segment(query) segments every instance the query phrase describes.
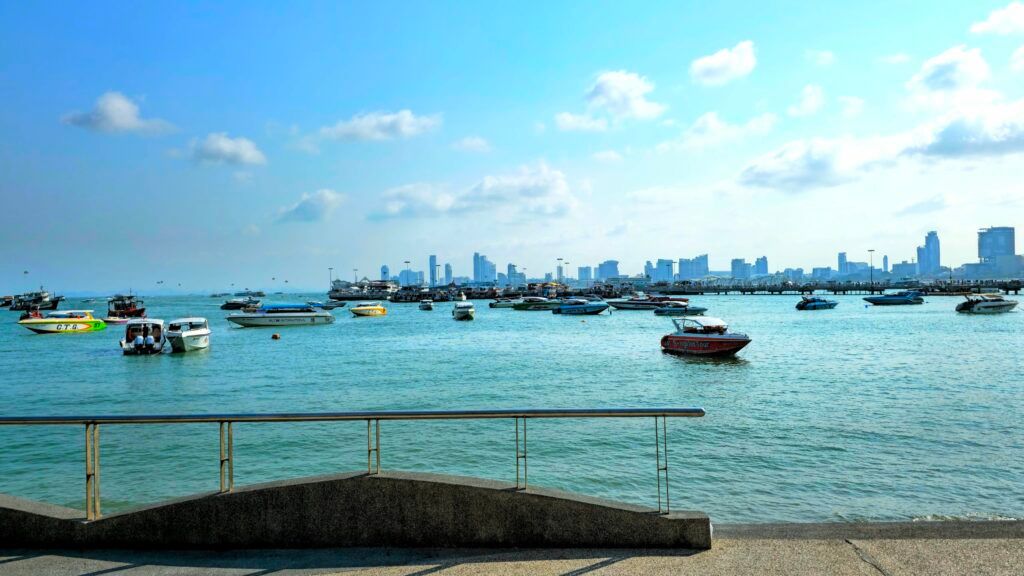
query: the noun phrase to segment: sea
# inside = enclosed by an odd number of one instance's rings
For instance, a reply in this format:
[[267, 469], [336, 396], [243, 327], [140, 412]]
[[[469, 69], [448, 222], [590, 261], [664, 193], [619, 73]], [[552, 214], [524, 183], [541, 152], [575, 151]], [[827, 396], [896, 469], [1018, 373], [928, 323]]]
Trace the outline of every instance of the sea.
[[[453, 322], [450, 302], [422, 312], [415, 304], [389, 304], [387, 317], [355, 318], [344, 308], [334, 310], [335, 324], [284, 328], [239, 328], [226, 321], [221, 300], [205, 296], [143, 297], [150, 316], [167, 320], [194, 315], [209, 317], [213, 331], [211, 349], [195, 353], [125, 358], [118, 347], [123, 325], [84, 335], [36, 335], [16, 324], [19, 313], [0, 311], [0, 416], [253, 413], [429, 409], [703, 407], [706, 417], [668, 419], [667, 434], [672, 509], [704, 510], [716, 522], [785, 522], [1024, 518], [1024, 313], [976, 316], [955, 313], [956, 297], [930, 297], [919, 306], [870, 307], [857, 296], [839, 296], [834, 310], [797, 312], [793, 296], [710, 295], [691, 298], [753, 341], [733, 360], [676, 357], [660, 352], [659, 339], [673, 329], [671, 322], [646, 310], [583, 317], [487, 308], [487, 301], [477, 301], [474, 322]], [[528, 443], [529, 484], [657, 507], [658, 493], [654, 419], [530, 420]], [[218, 488], [218, 424], [101, 426], [101, 483], [103, 510], [107, 513]], [[463, 475], [515, 482], [515, 426], [513, 420], [381, 422], [382, 469]], [[362, 422], [326, 423], [244, 423], [234, 425], [235, 485], [366, 469], [366, 425]], [[0, 427], [0, 493], [77, 508], [85, 507], [83, 426]], [[272, 295], [265, 302], [304, 302], [324, 294]], [[63, 308], [105, 308], [71, 299]]]

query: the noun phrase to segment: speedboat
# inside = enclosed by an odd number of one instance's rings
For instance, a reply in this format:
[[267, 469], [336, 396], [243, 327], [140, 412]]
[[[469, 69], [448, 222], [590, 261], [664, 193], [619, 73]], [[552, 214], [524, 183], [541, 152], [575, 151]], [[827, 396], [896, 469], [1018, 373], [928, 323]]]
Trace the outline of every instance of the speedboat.
[[209, 348], [211, 331], [206, 318], [198, 317], [190, 317], [174, 320], [167, 325], [166, 337], [170, 343], [173, 352], [187, 352]]
[[517, 301], [510, 298], [499, 298], [489, 303], [489, 308], [513, 308]]
[[722, 319], [700, 316], [688, 316], [680, 318], [672, 318], [678, 331], [664, 336], [661, 340], [661, 347], [664, 352], [675, 354], [706, 356], [732, 356], [750, 343], [751, 339], [745, 334], [728, 332], [728, 326]]
[[118, 294], [110, 298], [108, 302], [108, 312], [105, 321], [109, 324], [126, 324], [129, 319], [136, 318], [145, 318], [147, 309], [143, 306], [144, 302], [131, 295], [122, 295]]
[[556, 309], [562, 305], [562, 301], [555, 299], [551, 299], [540, 297], [531, 296], [525, 297], [519, 302], [514, 303], [513, 309], [520, 311], [544, 311]]
[[1012, 310], [1017, 306], [1018, 302], [1013, 300], [1008, 300], [999, 294], [978, 294], [976, 295], [965, 295], [966, 301], [959, 303], [956, 307], [956, 312], [976, 314], [995, 314], [1008, 312]]
[[247, 296], [245, 297], [233, 298], [226, 301], [219, 307], [223, 310], [240, 310], [248, 308], [259, 308], [261, 305], [261, 300], [252, 296]]
[[253, 310], [246, 310], [227, 315], [227, 320], [244, 327], [286, 326], [303, 325], [329, 324], [334, 322], [334, 317], [330, 312], [304, 304], [268, 304]]
[[609, 300], [608, 303], [614, 308], [622, 310], [652, 310], [663, 307], [664, 303], [669, 302], [680, 302], [684, 303], [688, 302], [688, 298], [674, 298], [661, 296], [659, 297], [639, 293], [628, 299], [621, 299]]
[[43, 316], [37, 314], [18, 321], [18, 324], [23, 326], [36, 333], [43, 334], [93, 332], [106, 329], [106, 323], [102, 320], [94, 318], [91, 310], [67, 310], [69, 311], [50, 312]]
[[433, 299], [424, 299], [420, 301], [418, 306], [419, 310], [429, 311], [433, 311]]
[[833, 309], [838, 305], [838, 301], [830, 300], [822, 297], [814, 296], [803, 296], [800, 302], [797, 303], [795, 307], [798, 310], [810, 310]]
[[660, 316], [680, 316], [701, 315], [708, 310], [706, 307], [694, 306], [686, 302], [673, 300], [662, 302], [660, 307], [654, 309], [654, 314]]
[[608, 304], [604, 302], [595, 302], [584, 299], [571, 299], [563, 302], [557, 307], [551, 310], [553, 314], [574, 315], [595, 315], [600, 314], [609, 308]]
[[313, 307], [320, 308], [326, 310], [331, 310], [342, 307], [346, 307], [347, 303], [343, 301], [330, 301], [325, 303], [318, 301], [306, 301], [307, 304]]
[[360, 317], [379, 316], [385, 316], [387, 313], [387, 309], [378, 301], [373, 302], [361, 302], [350, 309], [354, 316]]
[[120, 342], [120, 347], [125, 355], [148, 355], [161, 353], [166, 340], [163, 328], [165, 322], [159, 319], [133, 318], [127, 322], [125, 336]]
[[924, 300], [920, 292], [914, 291], [899, 291], [901, 292], [866, 297], [862, 299], [874, 305], [901, 305], [922, 304]]
[[473, 320], [475, 313], [475, 308], [471, 302], [458, 302], [453, 306], [452, 314], [453, 318], [460, 321]]
[[253, 291], [248, 289], [234, 293], [234, 296], [241, 297], [262, 298], [266, 296], [265, 292], [260, 290]]

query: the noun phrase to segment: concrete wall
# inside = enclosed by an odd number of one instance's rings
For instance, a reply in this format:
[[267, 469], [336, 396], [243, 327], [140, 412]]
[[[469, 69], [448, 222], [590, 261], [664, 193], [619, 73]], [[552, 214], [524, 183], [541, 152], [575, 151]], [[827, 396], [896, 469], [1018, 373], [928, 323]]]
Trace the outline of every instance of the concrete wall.
[[225, 494], [199, 495], [105, 517], [93, 522], [82, 521], [82, 512], [0, 496], [0, 541], [9, 546], [43, 547], [216, 548], [379, 546], [451, 547], [552, 547], [711, 548], [711, 526], [707, 515], [697, 512], [674, 512], [666, 517], [646, 508], [550, 490], [532, 488], [522, 493], [508, 484], [469, 478], [407, 473], [384, 473], [374, 476], [352, 473], [256, 485]]

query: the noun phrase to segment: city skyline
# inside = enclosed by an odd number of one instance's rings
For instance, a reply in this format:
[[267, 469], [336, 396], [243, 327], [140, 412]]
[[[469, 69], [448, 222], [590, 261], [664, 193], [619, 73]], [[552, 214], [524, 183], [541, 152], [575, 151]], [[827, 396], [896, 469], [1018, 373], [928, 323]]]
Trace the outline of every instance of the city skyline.
[[741, 20], [730, 6], [565, 2], [538, 11], [522, 6], [405, 5], [400, 24], [389, 7], [339, 3], [256, 12], [244, 4], [140, 6], [110, 9], [97, 21], [94, 6], [0, 5], [0, 34], [19, 50], [1, 51], [0, 164], [0, 282], [12, 293], [42, 284], [55, 289], [103, 291], [271, 285], [271, 277], [310, 289], [322, 285], [327, 269], [374, 278], [383, 261], [399, 272], [407, 259], [429, 279], [451, 263], [454, 276], [472, 276], [472, 253], [486, 254], [499, 271], [512, 262], [532, 277], [557, 272], [557, 257], [569, 262], [567, 276], [614, 258], [629, 275], [642, 271], [644, 263], [709, 255], [709, 270], [731, 270], [731, 260], [767, 257], [771, 270], [837, 266], [836, 253], [844, 250], [852, 263], [887, 256], [892, 265], [920, 260], [916, 250], [930, 230], [939, 232], [942, 263], [976, 262], [977, 228], [1022, 225], [1024, 184], [1018, 174], [1024, 135], [1024, 30], [1012, 17], [1020, 2], [938, 2], [922, 8], [878, 2], [813, 7], [795, 4], [748, 5]]

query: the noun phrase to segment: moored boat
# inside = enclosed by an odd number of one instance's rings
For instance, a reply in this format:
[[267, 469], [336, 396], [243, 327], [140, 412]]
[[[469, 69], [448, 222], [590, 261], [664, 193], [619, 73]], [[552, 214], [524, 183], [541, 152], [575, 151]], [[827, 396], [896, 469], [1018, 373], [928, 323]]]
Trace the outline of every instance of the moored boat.
[[382, 302], [361, 302], [349, 309], [353, 315], [359, 317], [384, 316], [387, 314], [387, 309], [380, 303]]
[[628, 299], [617, 299], [609, 300], [608, 304], [617, 309], [622, 310], [652, 310], [663, 307], [666, 302], [680, 302], [684, 303], [688, 302], [688, 298], [678, 298], [663, 296], [653, 296], [640, 293]]
[[241, 312], [232, 313], [227, 316], [227, 320], [244, 327], [286, 326], [328, 324], [334, 323], [334, 317], [330, 312], [304, 304], [268, 304], [253, 310], [248, 309]]
[[571, 299], [563, 302], [557, 307], [551, 310], [553, 314], [572, 315], [595, 315], [600, 314], [609, 308], [608, 304], [604, 302], [596, 302], [583, 299]]
[[45, 316], [37, 315], [19, 320], [18, 324], [23, 326], [36, 333], [43, 334], [70, 333], [76, 333], [100, 331], [106, 329], [106, 323], [102, 320], [94, 318], [91, 310], [69, 310], [48, 312]]
[[874, 305], [907, 305], [922, 304], [924, 300], [920, 292], [911, 290], [873, 296], [865, 297], [862, 299]]
[[491, 302], [487, 305], [491, 308], [513, 308], [517, 301], [513, 299], [509, 298], [499, 298]]
[[834, 309], [838, 304], [838, 302], [833, 300], [829, 300], [823, 297], [815, 296], [803, 296], [800, 302], [797, 303], [795, 307], [798, 310], [811, 310]]
[[143, 306], [144, 302], [133, 295], [125, 295], [117, 294], [109, 299], [108, 304], [108, 318], [145, 318], [147, 309]]
[[700, 316], [689, 316], [680, 318], [674, 318], [673, 322], [677, 328], [676, 332], [664, 336], [661, 340], [661, 347], [664, 352], [675, 354], [705, 356], [732, 356], [749, 344], [751, 340], [746, 334], [728, 332], [728, 326], [722, 319]]
[[259, 308], [261, 305], [261, 300], [252, 296], [233, 298], [226, 301], [220, 306], [220, 310], [240, 310], [248, 308]]
[[961, 313], [978, 314], [994, 314], [1010, 312], [1018, 305], [1017, 301], [1005, 299], [1001, 294], [973, 294], [969, 295], [965, 295], [965, 301], [960, 303], [956, 306], [956, 311]]
[[452, 312], [453, 320], [462, 321], [473, 320], [475, 315], [475, 308], [471, 302], [457, 302], [454, 306]]
[[424, 299], [420, 301], [418, 306], [419, 310], [429, 311], [433, 310], [433, 299]]
[[344, 301], [331, 301], [327, 302], [313, 301], [306, 301], [307, 304], [313, 307], [320, 308], [326, 310], [332, 310], [338, 308], [345, 307], [348, 303]]
[[11, 301], [9, 305], [9, 310], [14, 311], [51, 310], [56, 310], [65, 297], [61, 296], [52, 295], [40, 286], [40, 290], [35, 292], [29, 292], [11, 297]]
[[531, 296], [525, 297], [519, 302], [513, 303], [513, 309], [519, 311], [543, 311], [552, 310], [561, 306], [562, 300]]
[[166, 340], [164, 332], [164, 321], [159, 319], [133, 318], [126, 323], [125, 337], [120, 342], [120, 347], [125, 355], [149, 355], [161, 353]]
[[679, 316], [702, 315], [708, 308], [692, 305], [688, 302], [676, 301], [674, 300], [662, 302], [660, 307], [654, 309], [654, 314], [658, 316]]
[[166, 337], [170, 344], [173, 352], [187, 352], [209, 348], [211, 331], [207, 319], [200, 317], [190, 317], [173, 320], [167, 325]]

